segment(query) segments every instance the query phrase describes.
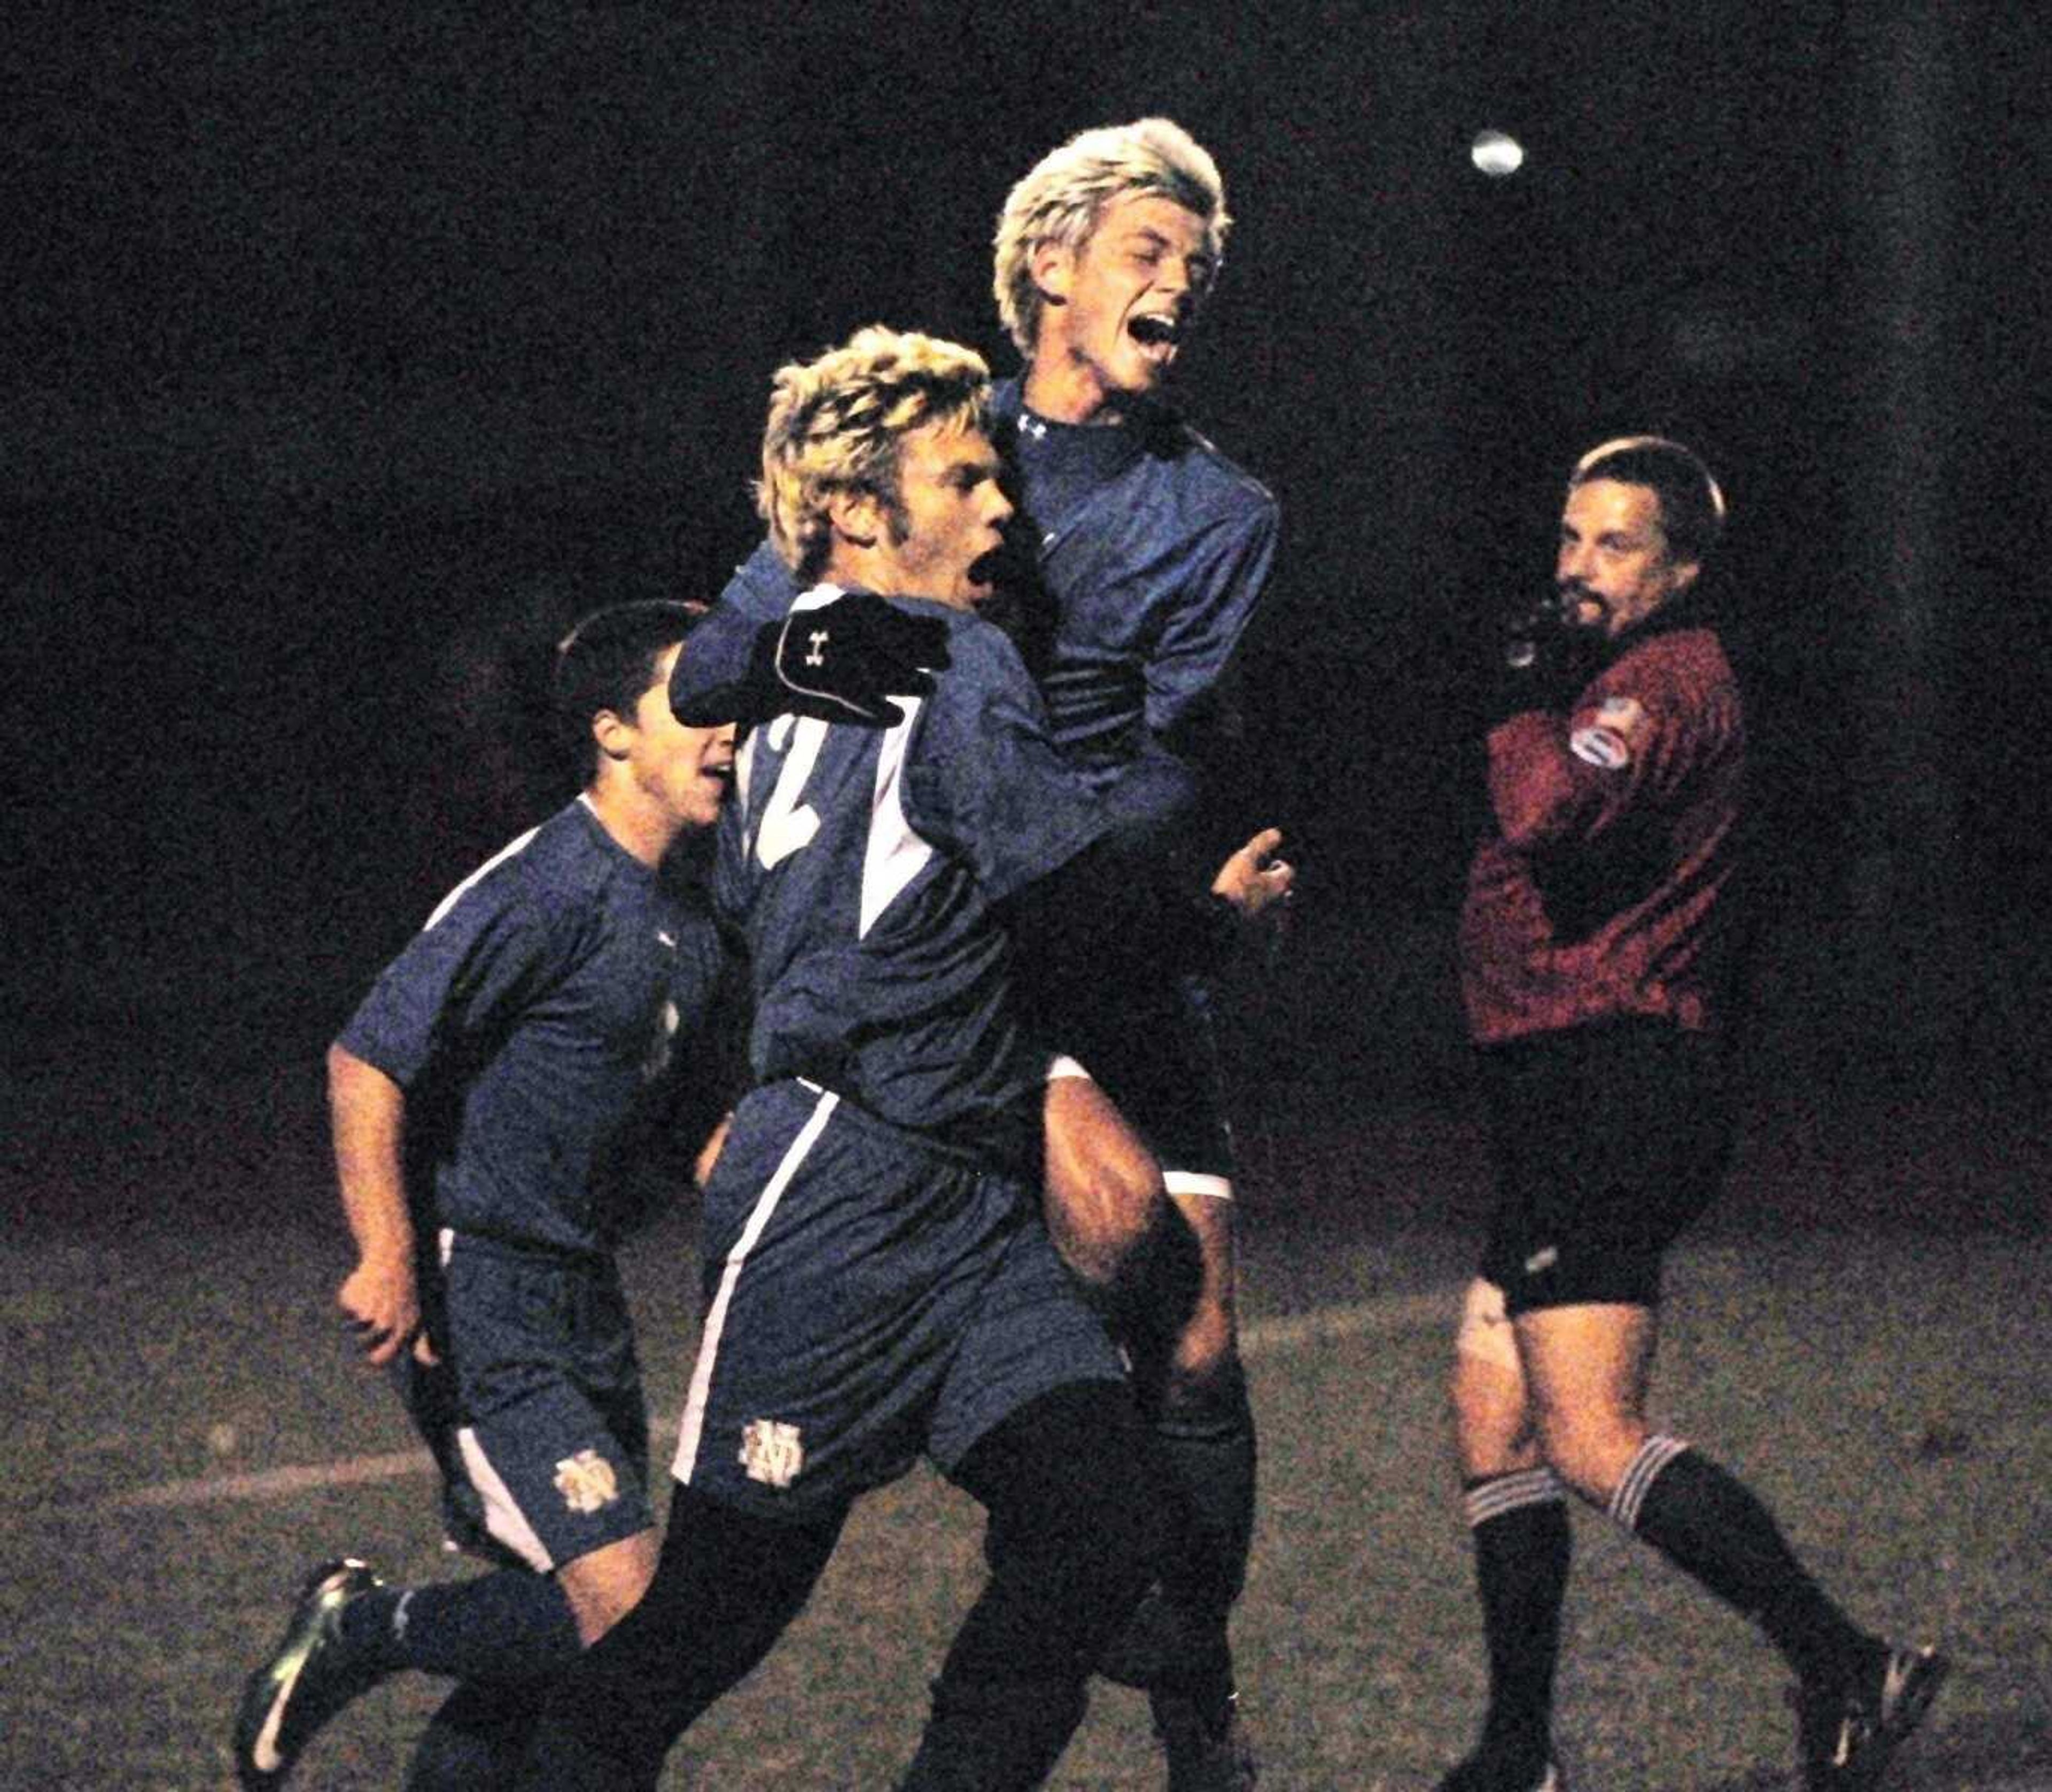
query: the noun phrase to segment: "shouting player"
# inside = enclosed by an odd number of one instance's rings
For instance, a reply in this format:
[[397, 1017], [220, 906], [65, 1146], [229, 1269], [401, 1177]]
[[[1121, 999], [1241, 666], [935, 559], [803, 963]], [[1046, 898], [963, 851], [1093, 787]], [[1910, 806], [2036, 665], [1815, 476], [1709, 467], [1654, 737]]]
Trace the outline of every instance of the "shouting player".
[[[520, 1784], [538, 1790], [652, 1786], [675, 1737], [760, 1659], [809, 1596], [856, 1497], [896, 1477], [922, 1453], [987, 1508], [988, 1581], [949, 1649], [905, 1789], [991, 1792], [1041, 1784], [1082, 1716], [1086, 1680], [1151, 1575], [1166, 1510], [1119, 1356], [1049, 1242], [1035, 1184], [1047, 1055], [1020, 1024], [1007, 908], [1055, 875], [1091, 875], [1102, 900], [1134, 899], [1129, 882], [1094, 874], [1095, 848], [1122, 818], [1121, 796], [1089, 789], [1053, 751], [1039, 698], [1008, 640], [973, 615], [1012, 507], [1000, 487], [981, 359], [954, 345], [878, 328], [777, 378], [764, 439], [760, 500], [779, 554], [805, 585], [784, 630], [830, 656], [832, 626], [811, 627], [812, 606], [850, 590], [946, 621], [950, 671], [883, 727], [777, 716], [748, 734], [719, 847], [715, 900], [746, 940], [754, 996], [750, 1091], [738, 1105], [704, 1199], [705, 1323], [680, 1432], [669, 1526], [648, 1595], [555, 1686]], [[1259, 839], [1221, 870], [1214, 894], [1251, 911], [1287, 890], [1287, 868], [1265, 866]], [[1169, 902], [1112, 915], [1172, 944], [1180, 907]], [[1211, 917], [1185, 904], [1195, 950]]]
[[[1045, 156], [1009, 193], [997, 226], [994, 288], [1002, 321], [1025, 358], [1024, 374], [996, 388], [996, 431], [1020, 499], [1016, 527], [1045, 611], [1029, 601], [1020, 630], [1063, 755], [1092, 786], [1105, 788], [1146, 761], [1185, 775], [1155, 779], [1159, 800], [1133, 835], [1192, 874], [1208, 764], [1221, 753], [1220, 687], [1268, 577], [1278, 526], [1275, 500], [1166, 407], [1163, 389], [1218, 274], [1230, 220], [1213, 159], [1173, 122], [1150, 119], [1085, 132]], [[1232, 1159], [1204, 984], [1134, 940], [1059, 921], [1036, 933], [1026, 965], [1037, 1023], [1091, 1073], [1051, 1082], [1045, 1095], [1049, 1223], [1075, 1269], [1098, 1285], [1120, 1281], [1122, 1266], [1153, 1265], [1157, 1285], [1114, 1309], [1146, 1413], [1200, 1521], [1110, 1666], [1149, 1690], [1175, 1792], [1231, 1792], [1253, 1783], [1254, 1761], [1238, 1724], [1227, 1618], [1244, 1580], [1255, 1507], [1255, 1435], [1236, 1340]], [[722, 606], [767, 626], [784, 617], [793, 590], [789, 568], [767, 541], [729, 583]], [[688, 714], [712, 675], [711, 661], [684, 667], [678, 699]], [[1153, 1155], [1134, 1149], [1118, 1113], [1137, 1126]], [[1172, 1266], [1196, 1263], [1194, 1295]]]

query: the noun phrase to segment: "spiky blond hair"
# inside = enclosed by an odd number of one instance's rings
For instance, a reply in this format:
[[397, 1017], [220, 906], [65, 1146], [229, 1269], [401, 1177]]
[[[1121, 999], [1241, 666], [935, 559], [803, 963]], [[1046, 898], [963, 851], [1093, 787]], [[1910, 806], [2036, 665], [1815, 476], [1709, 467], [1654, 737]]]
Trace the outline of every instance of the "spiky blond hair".
[[1205, 221], [1207, 248], [1215, 269], [1222, 263], [1224, 243], [1231, 225], [1219, 174], [1212, 158], [1181, 127], [1165, 117], [1085, 131], [1049, 153], [1012, 187], [995, 228], [993, 290], [1001, 321], [1023, 355], [1032, 358], [1044, 300], [1032, 279], [1032, 260], [1036, 250], [1048, 241], [1079, 247], [1087, 240], [1107, 204], [1135, 193], [1157, 193], [1186, 207]]
[[871, 493], [896, 513], [899, 444], [907, 434], [933, 422], [985, 427], [989, 372], [983, 358], [969, 348], [942, 339], [872, 324], [809, 363], [788, 363], [774, 374], [755, 499], [779, 556], [801, 577], [816, 576], [825, 560], [830, 542], [829, 501], [842, 492]]

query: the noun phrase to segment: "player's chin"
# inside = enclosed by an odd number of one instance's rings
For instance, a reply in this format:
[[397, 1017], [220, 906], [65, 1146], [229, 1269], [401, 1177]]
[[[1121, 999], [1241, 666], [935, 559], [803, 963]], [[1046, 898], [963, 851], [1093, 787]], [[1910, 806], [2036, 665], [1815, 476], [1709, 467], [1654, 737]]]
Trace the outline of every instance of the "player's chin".
[[1122, 380], [1127, 390], [1141, 395], [1154, 390], [1165, 383], [1180, 354], [1180, 342], [1171, 340], [1145, 341], [1130, 332], [1122, 338], [1119, 362]]
[[1172, 350], [1164, 356], [1151, 355], [1134, 348], [1126, 356], [1121, 371], [1120, 389], [1129, 397], [1145, 397], [1155, 395], [1166, 385], [1173, 366], [1174, 354]]
[[733, 781], [730, 769], [723, 769], [719, 771], [703, 773], [696, 780], [691, 804], [693, 820], [700, 825], [710, 825], [717, 821]]

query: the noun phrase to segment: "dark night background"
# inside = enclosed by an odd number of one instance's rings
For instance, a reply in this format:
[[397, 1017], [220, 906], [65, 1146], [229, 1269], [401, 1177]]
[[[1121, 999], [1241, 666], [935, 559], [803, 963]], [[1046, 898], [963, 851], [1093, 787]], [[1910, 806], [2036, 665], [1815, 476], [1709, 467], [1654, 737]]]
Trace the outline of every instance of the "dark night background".
[[[1451, 1022], [1436, 966], [1465, 844], [1459, 780], [1443, 745], [1496, 611], [1548, 577], [1561, 472], [1581, 448], [1628, 428], [1682, 435], [1722, 472], [1736, 522], [1721, 578], [1751, 697], [1775, 908], [1756, 967], [1761, 1063], [1823, 1102], [1838, 1084], [2032, 1094], [2046, 1064], [2038, 911], [2049, 891], [2045, 706], [2046, 66], [2033, 14], [1995, 6], [1363, 4], [993, 9], [605, 6], [16, 5], [0, 30], [8, 304], [0, 350], [0, 502], [6, 515], [5, 1062], [19, 1078], [67, 1076], [125, 1058], [232, 1067], [315, 1056], [365, 981], [445, 887], [553, 800], [523, 757], [519, 669], [577, 612], [623, 596], [712, 593], [756, 535], [745, 492], [770, 369], [877, 319], [961, 336], [1012, 369], [988, 296], [989, 225], [1012, 179], [1078, 128], [1165, 112], [1214, 151], [1238, 221], [1221, 288], [1180, 381], [1189, 413], [1281, 497], [1288, 530], [1269, 608], [1247, 651], [1247, 785], [1306, 868], [1302, 921], [1259, 1011], [1279, 1076], [1316, 1063], [1363, 1099], [1446, 1073]], [[1467, 156], [1485, 125], [1525, 143], [1524, 170], [1489, 182]]]

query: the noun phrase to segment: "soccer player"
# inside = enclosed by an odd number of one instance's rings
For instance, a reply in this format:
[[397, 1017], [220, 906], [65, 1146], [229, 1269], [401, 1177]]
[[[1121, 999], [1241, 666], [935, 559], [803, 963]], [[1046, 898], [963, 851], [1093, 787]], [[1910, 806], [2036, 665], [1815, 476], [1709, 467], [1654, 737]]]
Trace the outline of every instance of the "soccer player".
[[589, 761], [582, 795], [492, 859], [454, 890], [379, 978], [328, 1053], [330, 1099], [341, 1198], [358, 1257], [335, 1297], [366, 1363], [408, 1368], [411, 1403], [445, 1469], [451, 1536], [502, 1565], [480, 1577], [403, 1589], [386, 1585], [362, 1562], [342, 1559], [314, 1571], [272, 1656], [250, 1677], [235, 1727], [236, 1763], [245, 1788], [281, 1786], [315, 1732], [352, 1697], [401, 1668], [453, 1676], [459, 1682], [417, 1748], [406, 1783], [415, 1789], [497, 1786], [518, 1765], [541, 1679], [570, 1664], [640, 1595], [654, 1570], [657, 1544], [647, 1492], [648, 1426], [636, 1353], [613, 1248], [646, 1197], [652, 1139], [707, 1133], [732, 1090], [707, 1076], [703, 1042], [723, 959], [707, 906], [659, 871], [680, 837], [715, 823], [731, 778], [734, 728], [682, 726], [668, 706], [667, 685], [695, 618], [682, 604], [623, 605], [587, 618], [557, 649], [554, 699]]
[[[1001, 319], [1026, 361], [1024, 374], [996, 388], [996, 428], [1021, 498], [1017, 527], [1051, 615], [1028, 605], [1024, 633], [1063, 754], [1093, 785], [1107, 786], [1144, 757], [1170, 755], [1189, 777], [1156, 780], [1160, 798], [1143, 829], [1150, 851], [1192, 864], [1209, 772], [1226, 748], [1217, 721], [1228, 665], [1260, 599], [1273, 558], [1279, 514], [1273, 499], [1166, 407], [1164, 386], [1219, 270], [1230, 221], [1213, 159], [1173, 122], [1152, 119], [1085, 132], [1047, 155], [1011, 190], [997, 225], [994, 288]], [[1029, 962], [1039, 1023], [1091, 1073], [1051, 1082], [1045, 1096], [1049, 1223], [1075, 1269], [1098, 1285], [1118, 1281], [1122, 1264], [1196, 1256], [1200, 1272], [1195, 1297], [1122, 1303], [1121, 1326], [1145, 1406], [1176, 1477], [1200, 1516], [1160, 1600], [1151, 1600], [1114, 1671], [1148, 1688], [1174, 1792], [1227, 1792], [1252, 1783], [1253, 1760], [1238, 1722], [1227, 1618], [1243, 1583], [1254, 1521], [1256, 1442], [1236, 1337], [1232, 1157], [1204, 984], [1134, 940], [1059, 925], [1037, 932]], [[722, 605], [766, 624], [784, 616], [793, 588], [785, 562], [766, 542], [730, 582]], [[1138, 1129], [1153, 1157], [1132, 1148], [1120, 1114]], [[679, 697], [688, 708], [699, 670], [687, 666]]]
[[1644, 1405], [1657, 1340], [1662, 1253], [1715, 1196], [1734, 1133], [1726, 1047], [1746, 752], [1741, 698], [1698, 582], [1725, 518], [1722, 491], [1695, 454], [1667, 439], [1639, 436], [1602, 444], [1574, 467], [1562, 512], [1551, 624], [1522, 636], [1486, 754], [1491, 819], [1473, 859], [1460, 929], [1463, 998], [1494, 1140], [1498, 1195], [1478, 1277], [1468, 1289], [1451, 1376], [1452, 1411], [1487, 1641], [1490, 1698], [1479, 1747], [1442, 1781], [1442, 1792], [1556, 1792], [1564, 1783], [1551, 1738], [1551, 1692], [1571, 1551], [1565, 1493], [1593, 1504], [1760, 1626], [1796, 1673], [1799, 1760], [1811, 1792], [1870, 1786], [1933, 1698], [1948, 1665], [1935, 1650], [1893, 1646], [1856, 1627], [1803, 1568], [1760, 1501], [1699, 1448], [1650, 1426]]
[[[808, 1598], [856, 1497], [900, 1475], [921, 1452], [987, 1508], [989, 1579], [947, 1653], [906, 1789], [993, 1792], [1041, 1784], [1082, 1716], [1087, 1675], [1146, 1585], [1165, 1518], [1149, 1445], [1117, 1352], [1048, 1240], [1037, 1191], [1041, 1092], [1049, 1064], [1016, 1014], [1008, 910], [1052, 876], [1086, 874], [1125, 797], [1089, 789], [1053, 751], [1040, 698], [1008, 640], [973, 615], [1011, 510], [988, 434], [985, 364], [958, 346], [875, 327], [774, 380], [758, 497], [778, 551], [805, 585], [783, 633], [830, 651], [831, 628], [810, 627], [813, 606], [848, 589], [946, 620], [950, 671], [883, 728], [778, 716], [749, 733], [737, 761], [737, 801], [721, 827], [715, 900], [746, 938], [754, 996], [750, 1090], [738, 1105], [705, 1195], [706, 1319], [676, 1455], [676, 1485], [657, 1572], [645, 1598], [554, 1687], [522, 1785], [557, 1791], [653, 1785], [675, 1737], [761, 1658]], [[1251, 910], [1283, 894], [1287, 868], [1263, 865], [1259, 839], [1227, 861], [1215, 892]], [[1172, 903], [1138, 911], [1168, 948], [1179, 915]]]

